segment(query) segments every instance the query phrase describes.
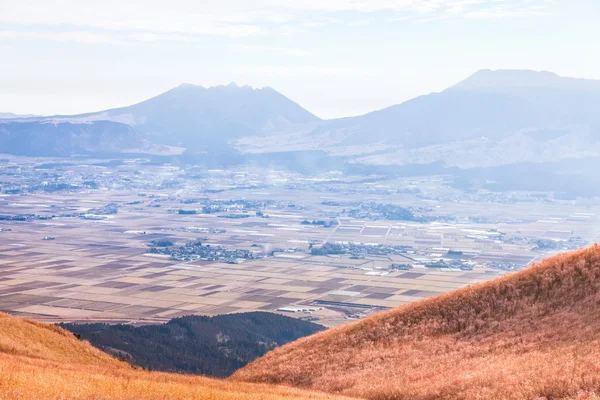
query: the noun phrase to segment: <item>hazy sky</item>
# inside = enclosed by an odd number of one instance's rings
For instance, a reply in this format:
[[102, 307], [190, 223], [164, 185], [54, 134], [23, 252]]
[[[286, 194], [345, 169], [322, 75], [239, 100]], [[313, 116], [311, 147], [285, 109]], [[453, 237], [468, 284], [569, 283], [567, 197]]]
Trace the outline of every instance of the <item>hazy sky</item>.
[[321, 117], [335, 117], [359, 114], [401, 102], [418, 95], [442, 90], [479, 69], [515, 68], [553, 71], [561, 75], [600, 79], [600, 0], [185, 0], [0, 0], [0, 112], [62, 114], [85, 112], [132, 104], [167, 90], [183, 82], [212, 86], [233, 81], [258, 87], [271, 86]]

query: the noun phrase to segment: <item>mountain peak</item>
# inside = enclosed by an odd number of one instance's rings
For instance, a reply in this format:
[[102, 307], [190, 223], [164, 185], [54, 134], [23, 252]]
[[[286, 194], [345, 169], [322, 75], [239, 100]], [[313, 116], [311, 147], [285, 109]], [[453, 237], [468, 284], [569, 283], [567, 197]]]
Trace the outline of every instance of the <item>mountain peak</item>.
[[198, 85], [190, 83], [181, 83], [181, 84], [171, 89], [164, 93], [177, 93], [179, 94], [192, 93], [206, 90], [206, 88], [200, 85]]
[[235, 81], [234, 83], [233, 81], [226, 85], [220, 85], [209, 87], [209, 90], [225, 90], [231, 92], [238, 92], [242, 91], [253, 92], [258, 92], [263, 90], [263, 88], [256, 88], [247, 84], [245, 85], [238, 85]]
[[[173, 88], [169, 91], [183, 92], [182, 91], [204, 90], [215, 91], [225, 91], [234, 93], [239, 91], [256, 92], [263, 92], [261, 91], [280, 93], [268, 86], [260, 87], [254, 87], [248, 84], [240, 85], [233, 81], [225, 85], [218, 85], [206, 87], [205, 86], [189, 83], [184, 82]], [[0, 116], [3, 115], [1, 112]]]
[[0, 112], [0, 119], [10, 119], [25, 118], [29, 118], [36, 117], [36, 115], [30, 114], [18, 114], [7, 112]]
[[534, 78], [538, 77], [555, 78], [559, 77], [557, 74], [550, 71], [543, 70], [539, 71], [523, 69], [499, 69], [495, 70], [489, 69], [481, 69], [471, 75], [468, 79], [491, 78], [506, 78], [510, 77], [514, 78], [519, 77], [523, 78], [524, 77]]
[[104, 119], [108, 118], [121, 120], [124, 116], [135, 124], [139, 131], [153, 135], [153, 140], [161, 144], [169, 142], [191, 148], [203, 148], [222, 144], [241, 137], [280, 131], [298, 123], [317, 122], [318, 118], [288, 98], [271, 89], [256, 89], [248, 85], [240, 86], [234, 82], [224, 85], [205, 87], [188, 83], [184, 83], [166, 92], [137, 104], [98, 113]]
[[527, 88], [542, 88], [566, 90], [572, 90], [593, 91], [600, 90], [600, 81], [586, 79], [570, 78], [562, 77], [553, 72], [543, 70], [543, 71], [509, 69], [490, 70], [492, 69], [483, 69], [476, 72], [464, 80], [449, 88], [449, 90], [484, 91], [500, 91], [504, 92], [518, 88], [522, 89]]
[[561, 78], [555, 73], [548, 71], [519, 70], [505, 69], [494, 70], [488, 69], [482, 69], [473, 74], [463, 82], [470, 82], [476, 84], [493, 84], [526, 85], [547, 84], [553, 81]]
[[177, 86], [176, 88], [184, 89], [191, 88], [203, 88], [203, 86], [190, 83], [186, 83], [184, 82]]
[[203, 86], [190, 83], [183, 83], [172, 89], [175, 90], [203, 89], [214, 90], [226, 90], [230, 91], [243, 90], [259, 90], [252, 87], [248, 85], [240, 86], [235, 82], [231, 82], [226, 85], [221, 85], [211, 86], [207, 88]]

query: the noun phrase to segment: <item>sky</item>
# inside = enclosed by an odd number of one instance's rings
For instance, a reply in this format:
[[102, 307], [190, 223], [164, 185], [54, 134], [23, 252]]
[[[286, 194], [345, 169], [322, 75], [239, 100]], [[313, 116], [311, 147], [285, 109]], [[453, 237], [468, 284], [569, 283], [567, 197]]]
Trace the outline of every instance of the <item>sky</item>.
[[0, 112], [47, 115], [84, 113], [133, 104], [159, 94], [184, 82], [208, 87], [233, 82], [259, 87], [271, 86], [323, 119], [362, 114], [449, 87], [480, 69], [519, 69], [548, 70], [563, 76], [600, 79], [600, 0], [192, 0], [52, 0], [0, 0]]

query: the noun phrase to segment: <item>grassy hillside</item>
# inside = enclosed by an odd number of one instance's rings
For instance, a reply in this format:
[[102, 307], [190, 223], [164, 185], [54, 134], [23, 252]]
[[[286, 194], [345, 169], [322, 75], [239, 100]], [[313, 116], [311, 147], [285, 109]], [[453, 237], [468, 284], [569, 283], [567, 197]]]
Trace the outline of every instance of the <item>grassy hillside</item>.
[[209, 317], [203, 316], [189, 316], [173, 319], [166, 324], [150, 325], [136, 327], [131, 325], [85, 324], [61, 324], [60, 326], [79, 335], [100, 349], [121, 357], [127, 357], [135, 364], [144, 368], [157, 371], [191, 373], [219, 377], [228, 376], [238, 369], [276, 347], [290, 342], [302, 337], [321, 331], [324, 327], [313, 323], [272, 313], [260, 312], [250, 312]]
[[12, 317], [0, 312], [0, 356], [10, 356], [14, 358], [25, 359], [51, 361], [63, 363], [71, 363], [120, 368], [126, 367], [123, 363], [84, 342], [79, 340], [72, 334], [55, 326]]
[[176, 399], [231, 400], [245, 399], [256, 400], [342, 400], [342, 397], [305, 391], [284, 387], [230, 382], [193, 376], [149, 372], [134, 369], [127, 364], [118, 361], [94, 348], [86, 342], [77, 340], [71, 333], [57, 327], [23, 320], [0, 313], [0, 400], [43, 400], [62, 399], [95, 400], [99, 399], [156, 400]]
[[600, 246], [595, 247], [553, 257], [518, 273], [388, 311], [355, 323], [320, 333], [276, 349], [237, 372], [232, 378], [236, 381], [280, 383], [379, 400], [406, 399], [595, 399], [600, 390]]

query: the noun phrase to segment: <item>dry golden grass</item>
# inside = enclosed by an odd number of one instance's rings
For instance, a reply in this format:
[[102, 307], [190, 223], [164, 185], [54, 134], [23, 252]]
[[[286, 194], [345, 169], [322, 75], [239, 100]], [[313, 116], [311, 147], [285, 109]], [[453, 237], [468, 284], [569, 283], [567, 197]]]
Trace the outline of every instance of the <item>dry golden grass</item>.
[[56, 326], [15, 318], [0, 312], [0, 354], [9, 354], [44, 360], [50, 360], [58, 362], [73, 363], [92, 365], [106, 365], [123, 368], [127, 366], [85, 342], [80, 341], [72, 334]]
[[382, 313], [361, 321], [324, 332], [276, 349], [234, 374], [232, 380], [269, 383], [280, 383], [379, 400], [424, 399], [596, 399], [600, 393], [600, 246], [552, 257], [518, 273]]
[[156, 400], [176, 399], [229, 400], [245, 399], [256, 400], [342, 400], [342, 397], [279, 386], [232, 382], [193, 376], [148, 372], [133, 368], [91, 347], [87, 342], [79, 341], [71, 334], [57, 327], [11, 317], [0, 313], [0, 400], [88, 399], [93, 400], [107, 399]]

